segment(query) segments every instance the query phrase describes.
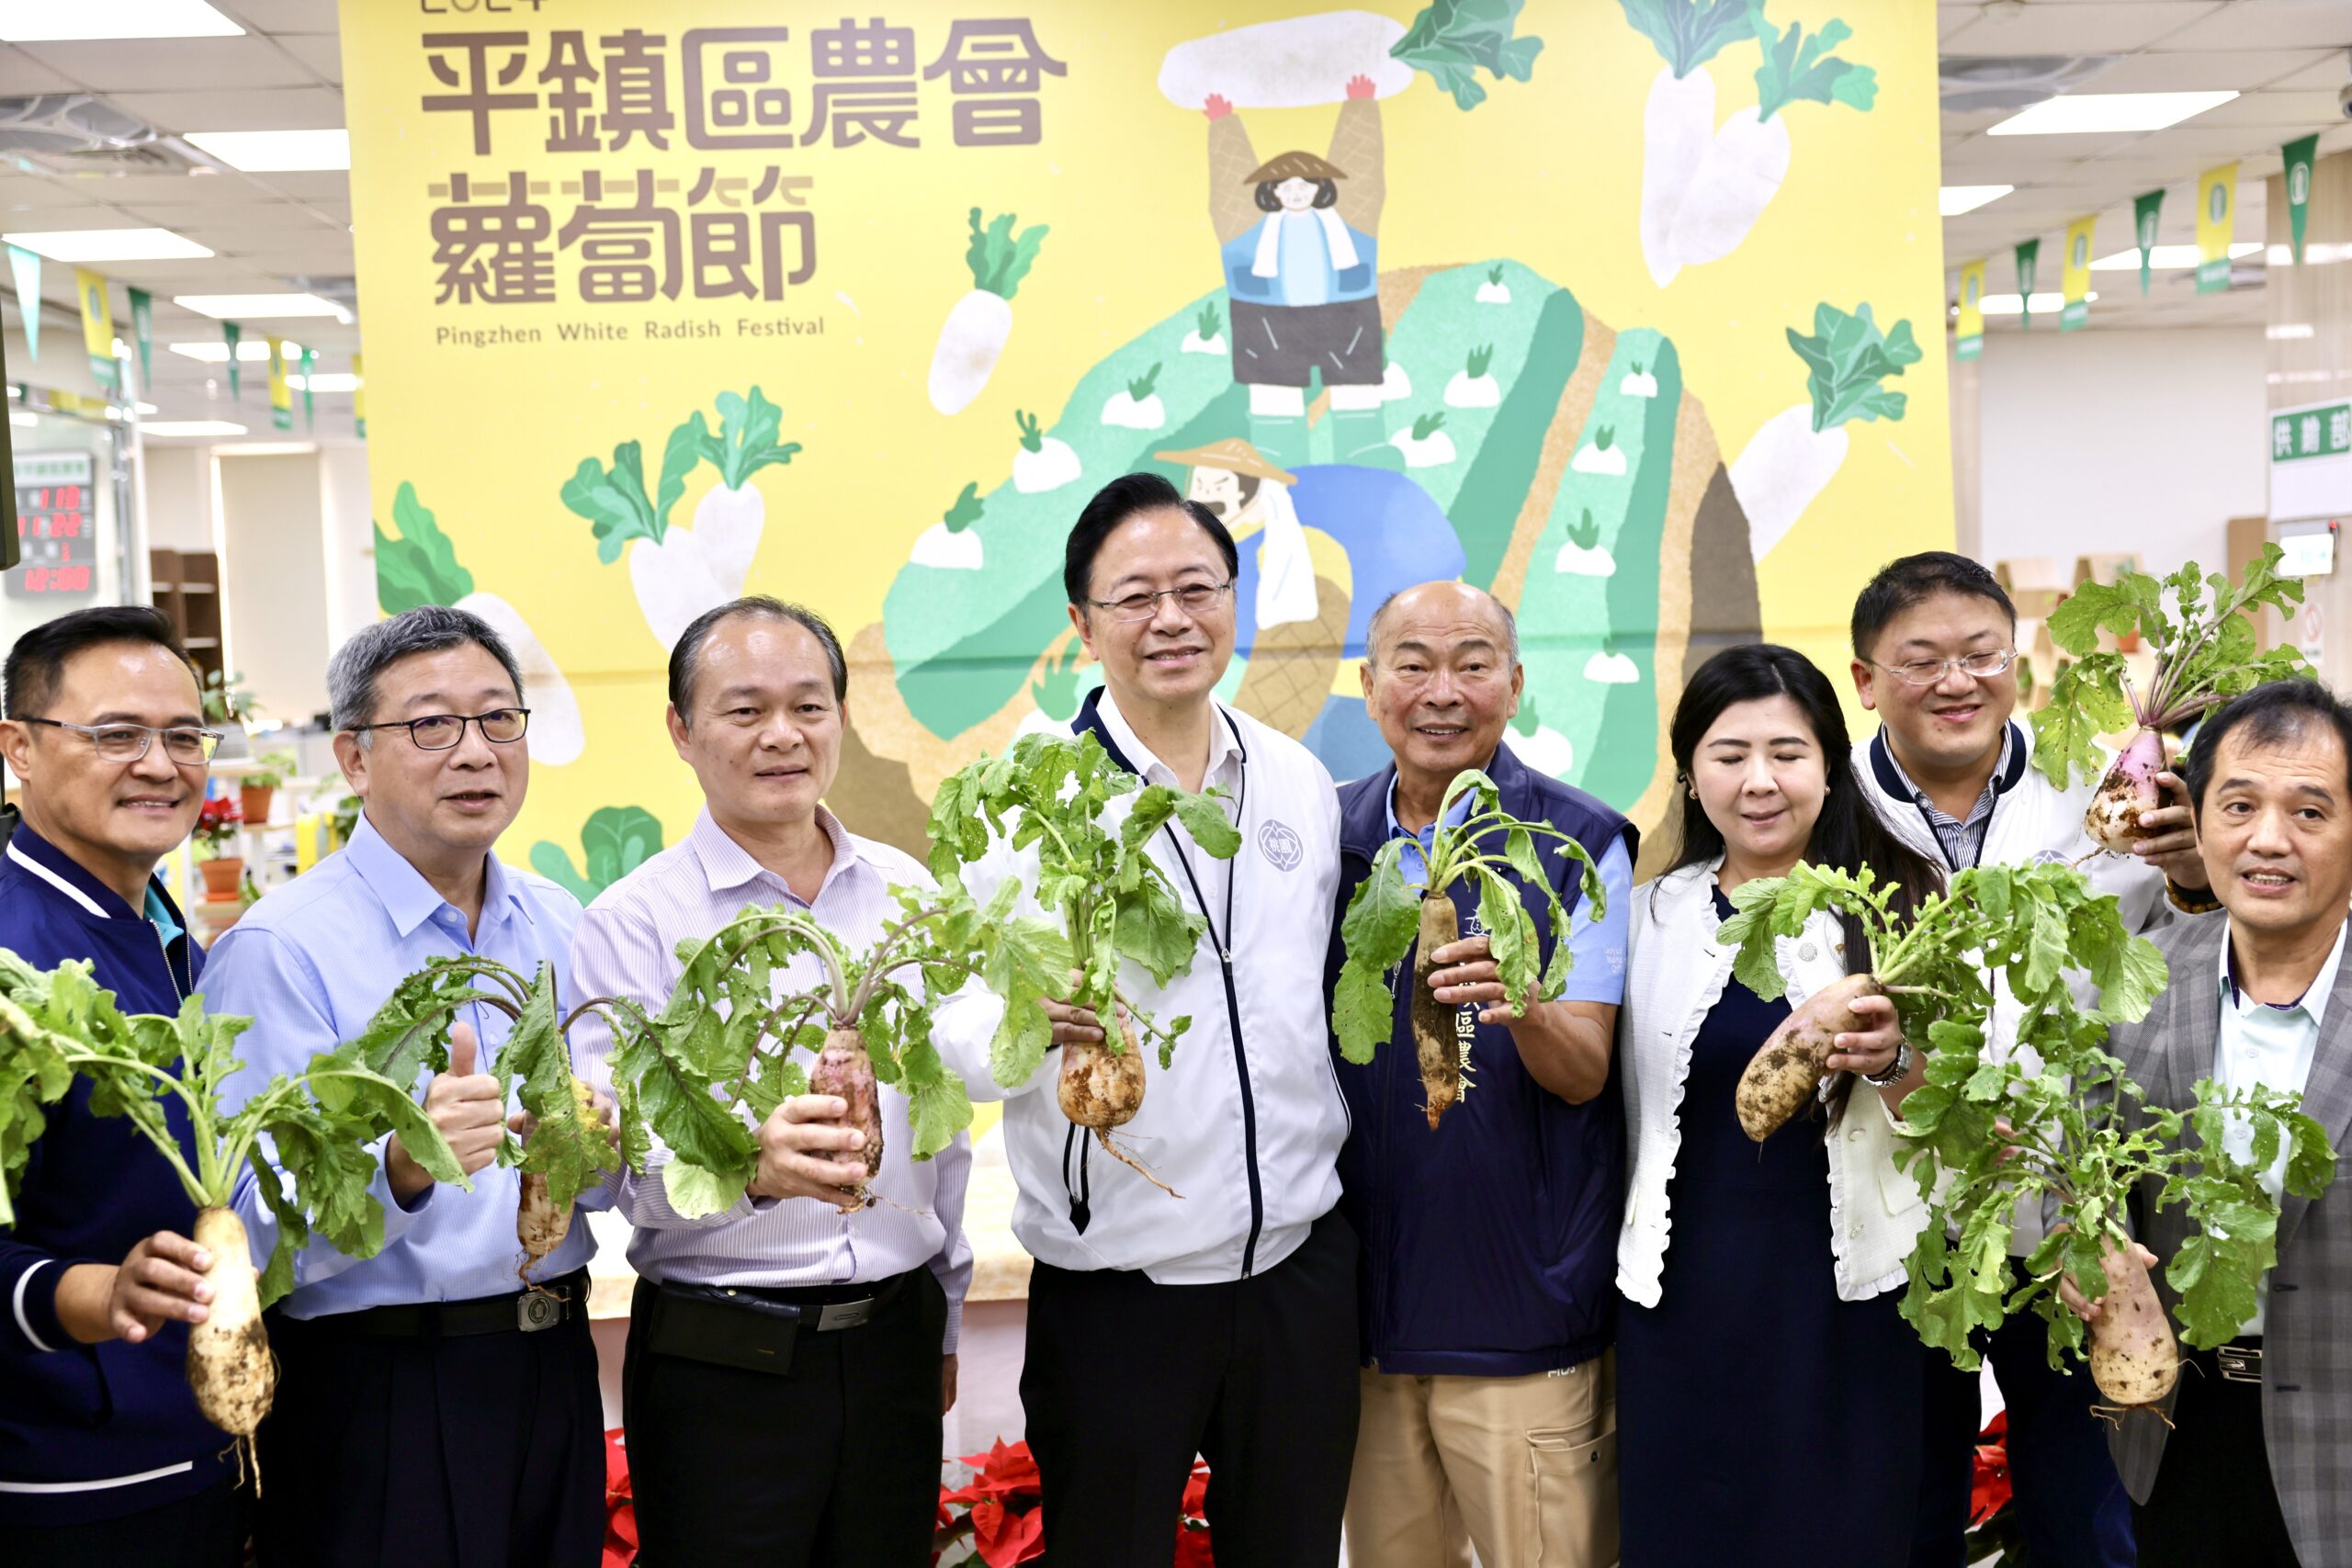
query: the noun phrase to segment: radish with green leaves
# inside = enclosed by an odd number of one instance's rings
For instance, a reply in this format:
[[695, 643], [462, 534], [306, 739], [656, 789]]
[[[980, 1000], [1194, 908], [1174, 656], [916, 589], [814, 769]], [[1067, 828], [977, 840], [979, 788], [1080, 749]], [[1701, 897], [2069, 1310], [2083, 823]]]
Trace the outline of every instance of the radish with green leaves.
[[940, 522], [933, 524], [918, 538], [909, 556], [912, 563], [938, 569], [977, 570], [984, 565], [983, 547], [978, 535], [970, 530], [983, 513], [976, 482], [967, 482]]
[[[1842, 21], [1831, 19], [1809, 39], [1794, 21], [1782, 32], [1766, 19], [1760, 0], [1619, 0], [1630, 23], [1652, 40], [1667, 63], [1653, 82], [1645, 114], [1645, 155], [1641, 232], [1645, 261], [1656, 284], [1668, 286], [1683, 266], [1719, 260], [1743, 243], [1785, 179], [1791, 161], [1790, 134], [1782, 109], [1798, 101], [1841, 104], [1867, 113], [1875, 102], [1874, 71], [1829, 53], [1853, 35]], [[1714, 126], [1715, 85], [1701, 66], [1726, 44], [1749, 36], [1758, 40], [1762, 60], [1755, 73], [1759, 101]]]
[[1107, 425], [1147, 431], [1160, 429], [1166, 421], [1164, 407], [1155, 389], [1162, 366], [1156, 361], [1144, 374], [1129, 380], [1124, 388], [1107, 400], [1101, 414], [1101, 423]]
[[1642, 679], [1640, 669], [1633, 658], [1620, 649], [1613, 637], [1604, 636], [1601, 648], [1589, 656], [1582, 672], [1587, 681], [1604, 685], [1637, 683]]
[[1020, 433], [1020, 449], [1013, 457], [1012, 470], [1015, 491], [1026, 494], [1051, 491], [1076, 480], [1081, 474], [1081, 463], [1073, 449], [1061, 440], [1043, 434], [1038, 417], [1024, 411], [1016, 411], [1016, 423]]
[[1496, 264], [1488, 269], [1486, 278], [1476, 288], [1475, 298], [1476, 303], [1505, 305], [1511, 303], [1512, 296], [1509, 286], [1504, 280], [1505, 267], [1500, 264]]
[[1412, 396], [1412, 383], [1408, 373], [1403, 365], [1393, 360], [1385, 360], [1383, 378], [1379, 387], [1380, 399], [1384, 402], [1400, 400]]
[[1180, 343], [1180, 353], [1224, 355], [1228, 352], [1224, 332], [1222, 315], [1216, 301], [1211, 300], [1203, 304], [1195, 318], [1193, 326]]
[[1532, 696], [1522, 696], [1518, 713], [1511, 716], [1502, 739], [1525, 764], [1537, 773], [1564, 780], [1571, 775], [1576, 757], [1573, 743], [1557, 730], [1544, 723]]
[[966, 258], [975, 287], [953, 306], [936, 342], [927, 378], [928, 396], [936, 412], [951, 416], [960, 412], [984, 389], [1003, 350], [1012, 326], [1011, 300], [1034, 263], [1049, 229], [1035, 225], [1014, 236], [1015, 214], [998, 214], [984, 230], [979, 207], [969, 211], [970, 240]]
[[[1159, 987], [1187, 972], [1206, 922], [1180, 901], [1167, 872], [1148, 852], [1153, 837], [1173, 819], [1203, 853], [1229, 860], [1241, 841], [1216, 793], [1190, 794], [1140, 781], [1113, 762], [1095, 735], [1078, 736], [1023, 735], [1004, 754], [976, 761], [940, 784], [930, 820], [932, 871], [945, 885], [1004, 844], [1036, 860], [1028, 892], [1048, 915], [1052, 943], [1026, 937], [1021, 950], [982, 968], [984, 982], [1006, 1005], [989, 1050], [991, 1076], [1008, 1089], [1029, 1082], [1052, 1045], [1052, 1027], [1038, 1003], [1050, 997], [1089, 1010], [1103, 1022], [1103, 1043], [1065, 1044], [1057, 1079], [1057, 1102], [1072, 1124], [1091, 1130], [1103, 1150], [1166, 1190], [1142, 1163], [1114, 1142], [1110, 1133], [1136, 1117], [1147, 1091], [1141, 1046], [1155, 1042], [1164, 1071], [1190, 1019], [1159, 1023], [1134, 1003], [1118, 980], [1123, 963], [1133, 962]], [[1024, 889], [1023, 875], [1006, 876], [991, 908]], [[1113, 801], [1125, 802], [1125, 814], [1110, 820]]]
[[1454, 461], [1457, 454], [1451, 437], [1444, 431], [1445, 414], [1441, 411], [1417, 416], [1408, 431], [1398, 431], [1390, 437], [1390, 443], [1403, 457], [1408, 468], [1436, 467]]
[[[1523, 1016], [1528, 1006], [1559, 998], [1573, 965], [1567, 912], [1540, 851], [1549, 846], [1580, 889], [1582, 917], [1598, 922], [1606, 913], [1605, 894], [1590, 854], [1573, 837], [1543, 821], [1521, 821], [1501, 810], [1498, 785], [1481, 770], [1464, 770], [1446, 787], [1419, 881], [1408, 879], [1403, 858], [1408, 840], [1394, 838], [1375, 854], [1369, 874], [1351, 895], [1340, 926], [1345, 958], [1333, 992], [1332, 1027], [1345, 1059], [1366, 1064], [1393, 1033], [1395, 999], [1388, 975], [1414, 952], [1408, 1017], [1425, 1095], [1425, 1117], [1432, 1131], [1465, 1090], [1464, 1051], [1454, 1028], [1456, 1007], [1438, 999], [1430, 982], [1438, 951], [1460, 940], [1459, 922], [1452, 890], [1458, 884], [1478, 889], [1478, 914], [1514, 1017]], [[1525, 908], [1520, 886], [1543, 891], [1553, 943], [1548, 964], [1541, 957], [1536, 924]], [[1467, 815], [1455, 823], [1456, 804], [1467, 795]]]
[[[372, 1257], [382, 1244], [383, 1212], [368, 1189], [378, 1163], [369, 1145], [390, 1134], [435, 1180], [467, 1186], [456, 1156], [408, 1088], [427, 1057], [428, 1041], [365, 1037], [313, 1057], [302, 1074], [273, 1076], [232, 1112], [222, 1110], [223, 1089], [240, 1066], [234, 1043], [251, 1020], [205, 1014], [200, 998], [189, 998], [176, 1017], [123, 1013], [81, 960], [43, 972], [0, 949], [0, 1226], [14, 1224], [13, 1189], [45, 1123], [44, 1107], [63, 1100], [77, 1076], [91, 1082], [90, 1109], [100, 1116], [123, 1116], [169, 1165], [197, 1212], [192, 1238], [210, 1255], [207, 1317], [189, 1330], [187, 1374], [198, 1408], [251, 1461], [253, 1435], [273, 1403], [277, 1374], [261, 1312], [293, 1287], [293, 1258], [316, 1234], [353, 1258]], [[256, 1274], [245, 1226], [232, 1204], [247, 1196], [268, 1209], [277, 1231], [266, 1266]], [[184, 1148], [166, 1117], [172, 1103], [186, 1114], [192, 1137]]]
[[1892, 333], [1882, 333], [1866, 301], [1850, 315], [1826, 302], [1816, 305], [1812, 335], [1786, 329], [1787, 341], [1806, 367], [1809, 400], [1777, 412], [1761, 426], [1729, 467], [1729, 479], [1749, 523], [1752, 558], [1760, 560], [1790, 530], [1842, 465], [1849, 449], [1848, 422], [1903, 419], [1906, 394], [1880, 387], [1882, 378], [1898, 376], [1922, 357], [1907, 320], [1897, 322]]
[[1566, 538], [1555, 555], [1554, 565], [1555, 572], [1576, 576], [1607, 577], [1614, 575], [1616, 564], [1610, 551], [1600, 543], [1600, 529], [1589, 507], [1581, 509], [1579, 523], [1566, 528]]
[[[2164, 736], [2182, 730], [2211, 708], [2260, 683], [2312, 673], [2291, 646], [2261, 652], [2252, 616], [2267, 606], [2287, 614], [2304, 598], [2301, 581], [2278, 574], [2282, 550], [2272, 543], [2250, 564], [2241, 585], [2218, 573], [2202, 578], [2194, 560], [2165, 579], [2127, 570], [2111, 584], [2084, 582], [2049, 615], [2051, 638], [2071, 658], [2052, 682], [2049, 703], [2029, 715], [2035, 735], [2034, 765], [2063, 789], [2076, 773], [2104, 773], [2085, 818], [2085, 831], [2103, 850], [2125, 854], [2152, 833], [2141, 825], [2143, 814], [2165, 805], [2155, 775], [2166, 770]], [[2122, 654], [2099, 649], [2100, 631], [2139, 636], [2157, 655], [2153, 682], [2144, 694], [2133, 686]], [[2132, 739], [2109, 765], [2097, 738], [2137, 725]]]
[[1624, 451], [1614, 445], [1615, 431], [1611, 425], [1602, 424], [1596, 427], [1591, 442], [1577, 451], [1571, 460], [1570, 468], [1578, 473], [1616, 477], [1623, 477], [1628, 469]]
[[1457, 408], [1492, 408], [1499, 406], [1501, 400], [1500, 388], [1489, 369], [1494, 353], [1493, 344], [1485, 344], [1468, 350], [1464, 369], [1449, 379], [1442, 400], [1448, 406]]

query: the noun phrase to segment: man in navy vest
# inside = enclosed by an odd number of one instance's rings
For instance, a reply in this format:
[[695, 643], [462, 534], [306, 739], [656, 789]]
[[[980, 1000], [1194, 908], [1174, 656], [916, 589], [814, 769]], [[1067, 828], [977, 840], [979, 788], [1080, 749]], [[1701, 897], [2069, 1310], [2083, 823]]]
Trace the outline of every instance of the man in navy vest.
[[[0, 1235], [0, 1534], [10, 1560], [51, 1568], [125, 1564], [225, 1568], [243, 1560], [243, 1501], [222, 1460], [230, 1439], [199, 1414], [184, 1376], [187, 1325], [203, 1321], [210, 1289], [198, 1275], [210, 1260], [189, 1238], [196, 1206], [163, 1156], [123, 1119], [92, 1112], [87, 1080], [76, 1080], [31, 1148], [16, 1199], [16, 1224]], [[71, 613], [25, 633], [6, 657], [0, 753], [22, 784], [22, 816], [0, 853], [0, 945], [40, 969], [84, 959], [126, 1012], [175, 1013], [197, 984], [203, 959], [153, 868], [189, 831], [199, 810], [217, 734], [202, 728], [198, 688], [164, 616], [149, 607], [99, 607]], [[189, 1161], [195, 1158], [185, 1109], [167, 1099], [164, 1111]]]
[[[1601, 876], [1607, 909], [1599, 920], [1579, 901], [1578, 875], [1565, 858], [1551, 872], [1574, 931], [1552, 932], [1542, 892], [1522, 892], [1546, 962], [1555, 941], [1569, 940], [1574, 964], [1564, 997], [1512, 1017], [1478, 918], [1476, 888], [1453, 889], [1464, 938], [1435, 955], [1434, 995], [1455, 1010], [1467, 1065], [1464, 1095], [1434, 1131], [1429, 1126], [1408, 1018], [1413, 957], [1399, 971], [1393, 1040], [1365, 1066], [1337, 1063], [1352, 1124], [1340, 1161], [1342, 1208], [1363, 1241], [1358, 1278], [1364, 1356], [1361, 1422], [1347, 1514], [1350, 1561], [1360, 1568], [1467, 1561], [1470, 1543], [1485, 1563], [1612, 1564], [1617, 1559], [1612, 1365], [1615, 1250], [1623, 1186], [1623, 1111], [1611, 1072], [1613, 1025], [1623, 992], [1635, 829], [1600, 800], [1533, 771], [1502, 743], [1524, 682], [1511, 613], [1487, 592], [1459, 582], [1428, 582], [1390, 596], [1369, 622], [1363, 678], [1368, 708], [1396, 757], [1379, 774], [1341, 787], [1340, 911], [1389, 840], [1404, 837], [1407, 881], [1419, 878], [1446, 788], [1463, 770], [1482, 769], [1497, 783], [1504, 813], [1559, 828], [1587, 849]], [[1345, 955], [1335, 923], [1326, 989]]]

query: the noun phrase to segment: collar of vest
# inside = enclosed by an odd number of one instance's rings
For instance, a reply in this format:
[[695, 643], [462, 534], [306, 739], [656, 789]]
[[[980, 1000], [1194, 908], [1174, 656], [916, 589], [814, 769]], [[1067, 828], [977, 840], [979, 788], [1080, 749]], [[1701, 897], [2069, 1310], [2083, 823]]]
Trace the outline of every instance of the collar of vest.
[[[1912, 803], [1916, 798], [1893, 759], [1883, 727], [1870, 742], [1870, 759], [1875, 782], [1884, 794], [1895, 799]], [[1993, 781], [1996, 797], [2006, 795], [2024, 780], [2030, 762], [2030, 743], [2021, 728], [2015, 719], [2008, 721], [2007, 757], [2005, 764]]]
[[119, 895], [58, 848], [49, 843], [21, 820], [13, 827], [5, 853], [45, 886], [51, 894], [70, 900], [88, 915], [113, 919], [143, 919], [144, 911], [133, 909]]
[[[1388, 837], [1387, 804], [1397, 775], [1394, 761], [1377, 774], [1342, 793], [1341, 852], [1368, 860], [1376, 854]], [[1535, 775], [1506, 743], [1498, 743], [1493, 755], [1481, 770], [1497, 784], [1499, 808], [1507, 815], [1523, 821], [1545, 817], [1536, 797]]]
[[[1114, 763], [1128, 774], [1139, 776], [1139, 771], [1114, 738], [1099, 709], [1105, 687], [1098, 686], [1090, 690], [1070, 727], [1073, 735], [1093, 734]], [[1213, 710], [1227, 723], [1232, 733], [1237, 755], [1245, 769], [1249, 761], [1245, 739], [1238, 726], [1220, 705], [1212, 702]]]

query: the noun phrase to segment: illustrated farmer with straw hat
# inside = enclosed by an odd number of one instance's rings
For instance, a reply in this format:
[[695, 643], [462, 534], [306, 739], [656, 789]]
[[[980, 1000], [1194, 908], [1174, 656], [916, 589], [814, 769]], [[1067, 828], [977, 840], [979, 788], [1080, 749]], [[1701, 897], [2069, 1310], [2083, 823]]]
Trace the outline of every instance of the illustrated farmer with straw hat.
[[1221, 251], [1231, 310], [1234, 379], [1250, 388], [1252, 434], [1305, 457], [1306, 389], [1315, 371], [1329, 393], [1335, 455], [1344, 460], [1385, 439], [1380, 387], [1385, 372], [1385, 343], [1377, 295], [1377, 226], [1385, 194], [1384, 136], [1374, 81], [1361, 74], [1349, 81], [1327, 158], [1295, 149], [1260, 164], [1230, 100], [1212, 93], [1203, 108], [1209, 120], [1210, 213]]

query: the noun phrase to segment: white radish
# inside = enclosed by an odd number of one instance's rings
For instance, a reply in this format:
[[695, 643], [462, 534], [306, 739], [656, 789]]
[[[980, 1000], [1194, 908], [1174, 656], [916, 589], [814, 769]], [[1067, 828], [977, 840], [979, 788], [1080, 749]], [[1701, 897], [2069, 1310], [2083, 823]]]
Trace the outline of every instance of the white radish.
[[1586, 546], [1570, 539], [1562, 544], [1555, 558], [1555, 570], [1558, 574], [1602, 578], [1613, 576], [1616, 567], [1612, 555], [1604, 546]]
[[2094, 795], [2085, 818], [2085, 832], [2103, 849], [2119, 854], [2131, 854], [2137, 843], [2156, 834], [2142, 826], [2142, 816], [2166, 804], [2155, 776], [2167, 766], [2161, 735], [2142, 728], [2110, 768]]
[[1157, 430], [1164, 426], [1166, 416], [1161, 400], [1154, 389], [1161, 367], [1157, 362], [1143, 375], [1132, 379], [1120, 390], [1107, 399], [1101, 414], [1101, 423], [1107, 425], [1147, 431]]
[[1760, 118], [1753, 106], [1734, 113], [1713, 136], [1676, 213], [1668, 243], [1679, 265], [1698, 265], [1721, 259], [1742, 243], [1782, 184], [1790, 164], [1791, 146], [1785, 116]]
[[1670, 64], [1662, 67], [1652, 82], [1644, 113], [1644, 154], [1639, 230], [1645, 260], [1654, 282], [1662, 288], [1672, 281], [1683, 264], [1673, 241], [1676, 221], [1713, 144], [1716, 95], [1713, 81], [1705, 70], [1694, 67], [1679, 78]]
[[1014, 321], [1009, 299], [978, 288], [963, 296], [953, 307], [937, 339], [927, 378], [927, 391], [933, 408], [943, 414], [955, 415], [971, 403], [984, 389], [1007, 343]]
[[1574, 746], [1568, 739], [1547, 725], [1538, 725], [1532, 733], [1522, 733], [1514, 726], [1506, 728], [1503, 739], [1521, 761], [1534, 772], [1555, 778], [1566, 778], [1574, 766]]
[[1016, 422], [1021, 433], [1020, 446], [1012, 459], [1012, 471], [1015, 491], [1025, 494], [1053, 491], [1081, 477], [1082, 466], [1073, 448], [1060, 439], [1044, 434], [1038, 419], [1023, 411], [1016, 411]]
[[695, 617], [739, 595], [740, 578], [732, 587], [711, 561], [700, 537], [691, 529], [673, 525], [660, 541], [643, 538], [631, 542], [628, 562], [632, 585], [648, 627], [663, 649], [673, 648]]
[[1729, 479], [1749, 525], [1752, 558], [1760, 560], [1784, 536], [1840, 468], [1850, 444], [1843, 424], [1821, 431], [1812, 429], [1813, 410], [1806, 404], [1785, 409], [1766, 422], [1729, 467]]
[[1586, 680], [1601, 684], [1631, 684], [1641, 679], [1638, 668], [1631, 657], [1620, 652], [1603, 650], [1593, 653], [1584, 667], [1583, 675]]
[[531, 715], [526, 739], [533, 761], [559, 767], [575, 761], [584, 750], [584, 728], [578, 702], [565, 677], [518, 612], [499, 595], [478, 592], [460, 597], [453, 607], [478, 615], [506, 643], [521, 670], [524, 700]]
[[1443, 401], [1449, 406], [1458, 408], [1491, 408], [1499, 406], [1501, 396], [1498, 384], [1491, 374], [1483, 374], [1474, 377], [1465, 372], [1456, 372], [1450, 379], [1443, 394]]
[[1402, 455], [1408, 468], [1422, 468], [1445, 465], [1456, 461], [1457, 452], [1450, 435], [1440, 430], [1418, 441], [1410, 432], [1400, 430], [1390, 436], [1389, 444]]
[[984, 566], [984, 548], [978, 536], [968, 531], [953, 531], [944, 523], [933, 523], [919, 536], [910, 553], [910, 560], [914, 564], [939, 569], [978, 570]]
[[737, 488], [723, 482], [713, 487], [697, 504], [692, 526], [695, 535], [701, 542], [705, 562], [727, 598], [741, 596], [764, 529], [764, 500], [758, 487], [747, 479]]
[[256, 1272], [251, 1258], [245, 1230], [234, 1211], [225, 1208], [204, 1208], [197, 1213], [192, 1240], [210, 1255], [211, 1266], [204, 1274], [213, 1292], [205, 1321], [189, 1328], [186, 1371], [199, 1411], [250, 1455], [254, 1434], [272, 1405], [277, 1373], [261, 1316]]
[[1224, 355], [1228, 353], [1228, 345], [1222, 333], [1204, 338], [1196, 331], [1189, 331], [1180, 344], [1180, 352], [1191, 354]]
[[1412, 386], [1409, 375], [1401, 364], [1390, 360], [1385, 366], [1379, 388], [1380, 399], [1384, 402], [1402, 400], [1412, 396]]

